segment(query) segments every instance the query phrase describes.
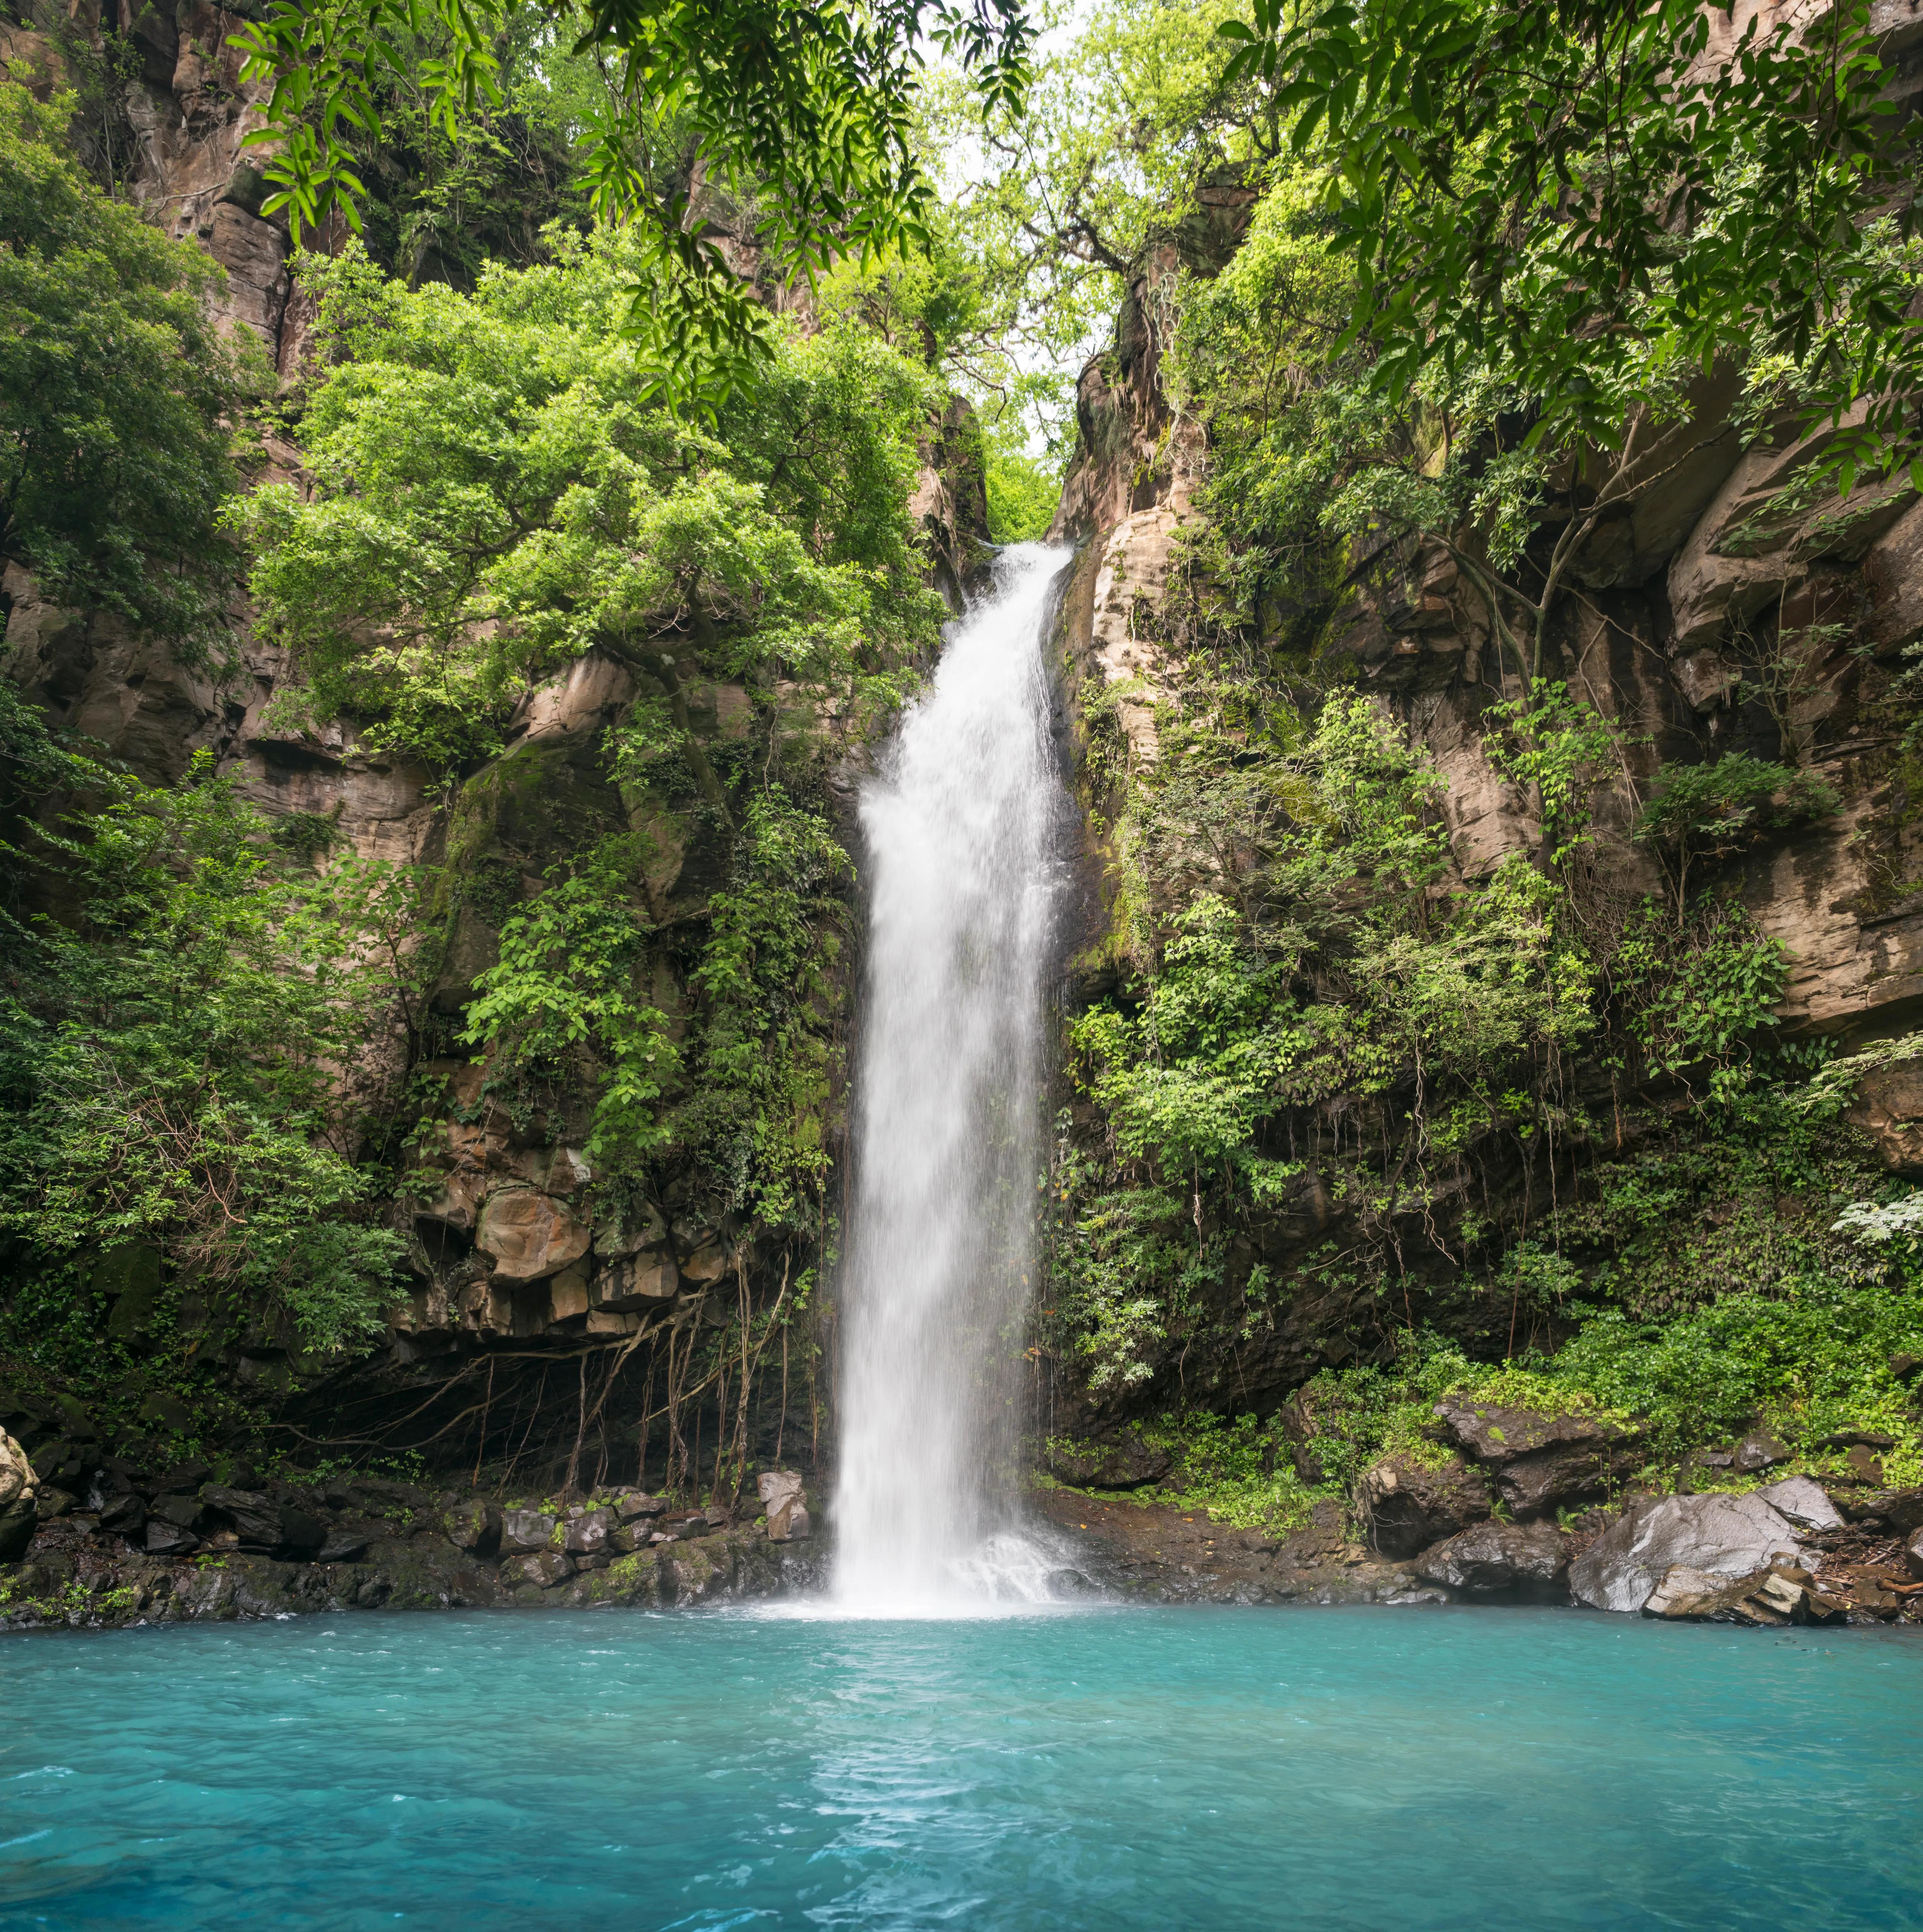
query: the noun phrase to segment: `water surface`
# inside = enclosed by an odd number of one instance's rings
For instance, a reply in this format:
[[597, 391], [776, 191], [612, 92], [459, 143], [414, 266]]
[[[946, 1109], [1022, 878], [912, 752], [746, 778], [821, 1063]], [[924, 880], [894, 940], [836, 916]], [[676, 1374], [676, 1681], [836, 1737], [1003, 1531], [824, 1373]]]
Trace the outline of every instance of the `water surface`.
[[1183, 1928], [1898, 1928], [1923, 1918], [1923, 1645], [1912, 1632], [1751, 1632], [1551, 1611], [1128, 1610], [908, 1623], [685, 1612], [380, 1615], [0, 1640], [0, 1926], [69, 1928], [970, 1928], [971, 1932], [1162, 1932]]

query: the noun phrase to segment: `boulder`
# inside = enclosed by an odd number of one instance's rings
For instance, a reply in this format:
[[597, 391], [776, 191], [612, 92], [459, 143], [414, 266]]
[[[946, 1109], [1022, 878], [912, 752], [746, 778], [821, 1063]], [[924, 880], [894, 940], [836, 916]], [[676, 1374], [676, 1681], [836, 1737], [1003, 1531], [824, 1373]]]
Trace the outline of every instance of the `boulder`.
[[1904, 1555], [1905, 1566], [1912, 1577], [1923, 1581], [1923, 1527], [1911, 1533], [1905, 1544]]
[[1736, 1444], [1732, 1456], [1732, 1466], [1740, 1473], [1753, 1474], [1790, 1460], [1790, 1453], [1784, 1445], [1766, 1432], [1759, 1430], [1748, 1433]]
[[1733, 1496], [1711, 1495], [1638, 1498], [1570, 1568], [1570, 1588], [1577, 1601], [1593, 1607], [1627, 1613], [1640, 1612], [1668, 1572], [1679, 1566], [1733, 1580], [1754, 1576], [1780, 1558], [1799, 1563], [1804, 1553], [1790, 1526], [1777, 1510], [1754, 1496]]
[[1813, 1532], [1843, 1528], [1844, 1520], [1821, 1486], [1808, 1477], [1790, 1477], [1762, 1487], [1754, 1493], [1797, 1528]]
[[758, 1490], [767, 1520], [767, 1534], [771, 1541], [786, 1541], [806, 1539], [812, 1534], [812, 1522], [806, 1505], [803, 1480], [798, 1472], [778, 1470], [763, 1472], [758, 1477]]
[[610, 1533], [617, 1522], [611, 1510], [588, 1510], [567, 1522], [563, 1534], [563, 1546], [570, 1555], [580, 1558], [598, 1555], [607, 1550]]
[[1645, 1458], [1637, 1433], [1593, 1413], [1570, 1412], [1549, 1414], [1527, 1409], [1449, 1398], [1437, 1404], [1436, 1412], [1448, 1438], [1478, 1462], [1492, 1471], [1496, 1487], [1516, 1516], [1525, 1520], [1604, 1497], [1636, 1473]]
[[1426, 1581], [1474, 1593], [1516, 1592], [1567, 1598], [1564, 1581], [1569, 1561], [1567, 1538], [1554, 1525], [1542, 1522], [1525, 1525], [1490, 1521], [1477, 1524], [1424, 1552], [1414, 1567]]
[[558, 1550], [550, 1550], [518, 1557], [511, 1564], [504, 1566], [504, 1570], [514, 1577], [548, 1588], [563, 1582], [573, 1575], [574, 1566], [569, 1558]]
[[501, 1511], [493, 1504], [476, 1497], [457, 1502], [442, 1514], [441, 1526], [451, 1542], [463, 1551], [482, 1555], [491, 1554], [499, 1544], [502, 1526]]
[[1809, 1573], [1797, 1568], [1768, 1568], [1734, 1580], [1719, 1574], [1678, 1564], [1666, 1571], [1643, 1606], [1643, 1615], [1665, 1619], [1712, 1622], [1771, 1628], [1789, 1624], [1834, 1622], [1843, 1612], [1809, 1588]]
[[499, 1545], [504, 1556], [530, 1554], [548, 1549], [556, 1543], [555, 1520], [538, 1510], [520, 1509], [503, 1513]]
[[242, 1547], [257, 1550], [270, 1550], [280, 1543], [280, 1506], [264, 1494], [208, 1483], [200, 1491], [200, 1501], [237, 1534]]
[[1357, 1485], [1357, 1504], [1368, 1522], [1371, 1542], [1380, 1554], [1399, 1558], [1410, 1556], [1490, 1516], [1492, 1499], [1483, 1472], [1454, 1456], [1439, 1468], [1425, 1468], [1404, 1454], [1382, 1458], [1364, 1472]]
[[146, 1508], [138, 1495], [130, 1492], [112, 1500], [102, 1511], [98, 1526], [104, 1532], [136, 1539], [142, 1538], [146, 1519]]
[[158, 1516], [149, 1516], [145, 1526], [145, 1548], [149, 1555], [170, 1556], [187, 1554], [199, 1547], [200, 1539], [193, 1530], [176, 1524]]
[[618, 1497], [613, 1506], [617, 1518], [624, 1525], [642, 1519], [657, 1517], [664, 1513], [667, 1507], [666, 1500], [638, 1492], [631, 1492]]
[[198, 1528], [204, 1514], [200, 1500], [196, 1495], [178, 1492], [159, 1494], [152, 1501], [148, 1512], [150, 1517], [187, 1530]]
[[14, 1562], [25, 1556], [38, 1526], [39, 1483], [25, 1450], [11, 1437], [0, 1429], [0, 1562]]
[[1168, 1450], [1147, 1445], [1132, 1430], [1124, 1430], [1106, 1439], [1051, 1442], [1046, 1450], [1048, 1470], [1057, 1479], [1074, 1486], [1109, 1490], [1132, 1489], [1160, 1480], [1172, 1472], [1174, 1460]]
[[372, 1524], [336, 1523], [331, 1529], [313, 1558], [317, 1563], [355, 1562], [359, 1560], [380, 1532], [379, 1527]]
[[328, 1540], [328, 1527], [323, 1521], [308, 1512], [292, 1504], [283, 1504], [279, 1509], [279, 1546], [290, 1556], [310, 1561]]
[[476, 1246], [494, 1258], [494, 1277], [508, 1282], [532, 1282], [559, 1273], [586, 1255], [591, 1236], [589, 1227], [576, 1220], [562, 1203], [532, 1189], [509, 1187], [490, 1192], [482, 1207], [477, 1227]]
[[1923, 1526], [1923, 1487], [1894, 1490], [1879, 1490], [1866, 1492], [1845, 1489], [1832, 1496], [1832, 1501], [1847, 1521], [1880, 1526], [1902, 1535]]

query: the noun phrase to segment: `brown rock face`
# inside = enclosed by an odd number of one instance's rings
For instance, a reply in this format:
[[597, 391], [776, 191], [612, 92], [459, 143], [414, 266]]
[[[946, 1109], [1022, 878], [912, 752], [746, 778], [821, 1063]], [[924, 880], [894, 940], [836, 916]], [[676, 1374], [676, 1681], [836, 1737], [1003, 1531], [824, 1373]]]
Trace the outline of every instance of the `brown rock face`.
[[1886, 1166], [1895, 1173], [1912, 1178], [1923, 1174], [1923, 1061], [1912, 1060], [1874, 1070], [1862, 1078], [1845, 1118], [1871, 1137]]
[[510, 1281], [532, 1282], [557, 1274], [587, 1254], [590, 1238], [590, 1229], [574, 1219], [562, 1204], [548, 1196], [525, 1188], [490, 1192], [481, 1211], [476, 1246], [494, 1258], [496, 1276]]
[[1481, 1472], [1454, 1456], [1442, 1468], [1424, 1468], [1404, 1456], [1393, 1456], [1380, 1460], [1365, 1472], [1358, 1484], [1357, 1501], [1369, 1522], [1370, 1540], [1379, 1553], [1392, 1557], [1408, 1557], [1490, 1516], [1491, 1502], [1489, 1486]]
[[1516, 1516], [1526, 1520], [1558, 1508], [1599, 1498], [1635, 1472], [1643, 1460], [1635, 1433], [1596, 1416], [1573, 1413], [1547, 1415], [1524, 1409], [1450, 1400], [1437, 1404], [1437, 1413], [1448, 1435], [1462, 1450], [1492, 1471], [1497, 1489]]
[[1525, 1525], [1491, 1522], [1478, 1524], [1423, 1553], [1415, 1564], [1418, 1574], [1429, 1582], [1478, 1594], [1520, 1592], [1533, 1594], [1567, 1594], [1562, 1582], [1569, 1563], [1568, 1539], [1552, 1525], [1541, 1522]]

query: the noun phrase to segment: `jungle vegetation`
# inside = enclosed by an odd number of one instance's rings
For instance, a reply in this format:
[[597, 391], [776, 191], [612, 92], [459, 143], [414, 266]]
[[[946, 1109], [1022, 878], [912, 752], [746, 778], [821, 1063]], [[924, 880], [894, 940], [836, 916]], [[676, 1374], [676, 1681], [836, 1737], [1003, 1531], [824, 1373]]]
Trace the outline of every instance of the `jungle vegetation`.
[[[928, 662], [943, 614], [906, 502], [951, 393], [966, 397], [984, 470], [991, 535], [1040, 534], [1075, 442], [1072, 378], [1126, 297], [1148, 315], [1169, 433], [1155, 460], [1195, 464], [1192, 519], [1159, 610], [1141, 614], [1165, 665], [1158, 758], [1131, 759], [1115, 700], [1091, 704], [1084, 800], [1115, 861], [1106, 988], [1069, 1018], [1034, 1346], [1097, 1414], [1205, 1415], [1194, 1466], [1250, 1484], [1261, 1418], [1238, 1421], [1222, 1365], [1308, 1308], [1366, 1357], [1330, 1385], [1361, 1448], [1400, 1438], [1412, 1404], [1492, 1374], [1653, 1418], [1666, 1452], [1764, 1414], [1812, 1445], [1845, 1424], [1887, 1424], [1904, 1400], [1890, 1363], [1916, 1337], [1904, 1193], [1835, 1124], [1846, 1095], [1820, 1044], [1777, 1037], [1789, 962], [1743, 911], [1738, 868], [1837, 810], [1793, 726], [1780, 633], [1756, 645], [1744, 742], [1702, 763], [1645, 770], [1647, 746], [1570, 683], [1569, 560], [1600, 517], [1660, 485], [1712, 374], [1748, 435], [1823, 430], [1809, 489], [1900, 476], [1916, 460], [1913, 156], [1880, 106], [1882, 69], [1861, 4], [1838, 7], [1813, 34], [1720, 32], [1682, 0], [1108, 0], [1040, 45], [1012, 0], [862, 11], [298, 1], [242, 30], [250, 73], [274, 90], [269, 208], [317, 248], [300, 272], [321, 305], [316, 368], [271, 404], [248, 356], [206, 324], [201, 256], [164, 241], [68, 146], [72, 105], [0, 86], [0, 548], [58, 598], [139, 624], [216, 670], [243, 596], [295, 671], [263, 725], [296, 742], [344, 721], [370, 752], [430, 775], [446, 835], [431, 864], [350, 860], [327, 820], [270, 822], [197, 761], [176, 784], [145, 783], [8, 699], [0, 710], [10, 873], [0, 1025], [0, 1231], [20, 1264], [4, 1348], [94, 1391], [170, 1374], [206, 1394], [208, 1325], [337, 1361], [376, 1328], [417, 1270], [404, 1209], [443, 1180], [435, 1138], [458, 1118], [448, 1068], [485, 1052], [484, 1106], [534, 1123], [584, 1096], [580, 1138], [610, 1212], [667, 1209], [752, 1234], [778, 1258], [779, 1296], [669, 1348], [675, 1392], [728, 1388], [817, 1293], [834, 1249], [832, 1169], [852, 863], [830, 808], [826, 766], [837, 748], [872, 736]], [[1530, 802], [1532, 848], [1474, 875], [1456, 862], [1438, 777], [1394, 706], [1329, 650], [1345, 582], [1364, 547], [1445, 552], [1490, 616], [1486, 656], [1466, 665], [1497, 775]], [[528, 694], [589, 656], [620, 666], [639, 694], [569, 768], [517, 749]], [[94, 1352], [115, 1256], [163, 1258], [170, 1338], [144, 1364]], [[302, 483], [245, 487], [271, 410], [302, 453]], [[724, 733], [691, 722], [719, 685], [739, 687], [746, 712]], [[1900, 680], [1881, 700], [1893, 744], [1910, 731], [1916, 696]], [[1599, 807], [1639, 759], [1627, 823]]]

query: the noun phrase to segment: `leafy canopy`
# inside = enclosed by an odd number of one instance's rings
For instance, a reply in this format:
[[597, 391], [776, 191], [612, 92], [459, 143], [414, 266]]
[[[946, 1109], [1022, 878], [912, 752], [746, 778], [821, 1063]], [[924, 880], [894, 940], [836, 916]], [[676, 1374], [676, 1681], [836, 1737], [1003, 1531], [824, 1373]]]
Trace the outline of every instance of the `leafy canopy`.
[[1238, 74], [1269, 82], [1298, 150], [1327, 161], [1324, 205], [1357, 278], [1354, 329], [1374, 346], [1376, 384], [1400, 400], [1432, 366], [1450, 386], [1473, 366], [1519, 392], [1535, 415], [1532, 440], [1552, 448], [1578, 439], [1615, 447], [1634, 400], [1725, 356], [1750, 368], [1752, 390], [1842, 429], [1822, 463], [1842, 480], [1916, 454], [1906, 398], [1923, 382], [1906, 143], [1896, 134], [1868, 0], [1779, 20], [1676, 0], [1256, 0], [1251, 20], [1223, 22]]
[[942, 607], [922, 585], [920, 549], [904, 510], [934, 391], [926, 372], [852, 326], [803, 339], [778, 332], [764, 380], [719, 412], [712, 433], [692, 429], [655, 402], [619, 334], [622, 285], [634, 260], [630, 238], [605, 232], [533, 269], [488, 268], [473, 294], [386, 279], [355, 249], [312, 270], [336, 356], [302, 424], [312, 494], [270, 485], [240, 501], [232, 514], [256, 556], [253, 588], [264, 619], [292, 645], [308, 674], [307, 712], [355, 716], [371, 739], [444, 768], [492, 754], [524, 691], [597, 646], [676, 690], [697, 661], [710, 676], [782, 680], [842, 697], [892, 694], [891, 670], [933, 638]]
[[[940, 48], [970, 66], [989, 103], [1011, 104], [1020, 97], [1031, 35], [1018, 0], [892, 0], [881, 7], [819, 6], [803, 0], [724, 0], [700, 7], [648, 0], [554, 0], [554, 29], [619, 76], [590, 130], [586, 171], [596, 212], [633, 230], [626, 320], [661, 383], [680, 400], [722, 400], [770, 350], [765, 315], [733, 272], [710, 223], [714, 188], [750, 209], [746, 237], [788, 279], [812, 278], [843, 254], [867, 254], [925, 237], [932, 198], [914, 140], [914, 109], [925, 48]], [[336, 208], [353, 224], [363, 187], [352, 168], [352, 134], [378, 133], [381, 76], [412, 71], [436, 121], [451, 133], [463, 115], [501, 97], [497, 38], [511, 10], [503, 0], [279, 0], [236, 35], [248, 80], [272, 81], [265, 125], [250, 139], [280, 144], [266, 172], [276, 189], [266, 208], [286, 210], [298, 232]], [[670, 130], [671, 142], [699, 162], [665, 182], [649, 159]]]
[[71, 159], [63, 139], [73, 100], [64, 94], [42, 106], [22, 85], [0, 86], [0, 556], [30, 568], [52, 597], [114, 611], [179, 641], [203, 633], [228, 588], [238, 560], [216, 528], [218, 508], [236, 482], [226, 418], [249, 392], [262, 362], [252, 343], [226, 344], [215, 329], [207, 304], [221, 273], [195, 243], [169, 242], [131, 208], [112, 201]]

